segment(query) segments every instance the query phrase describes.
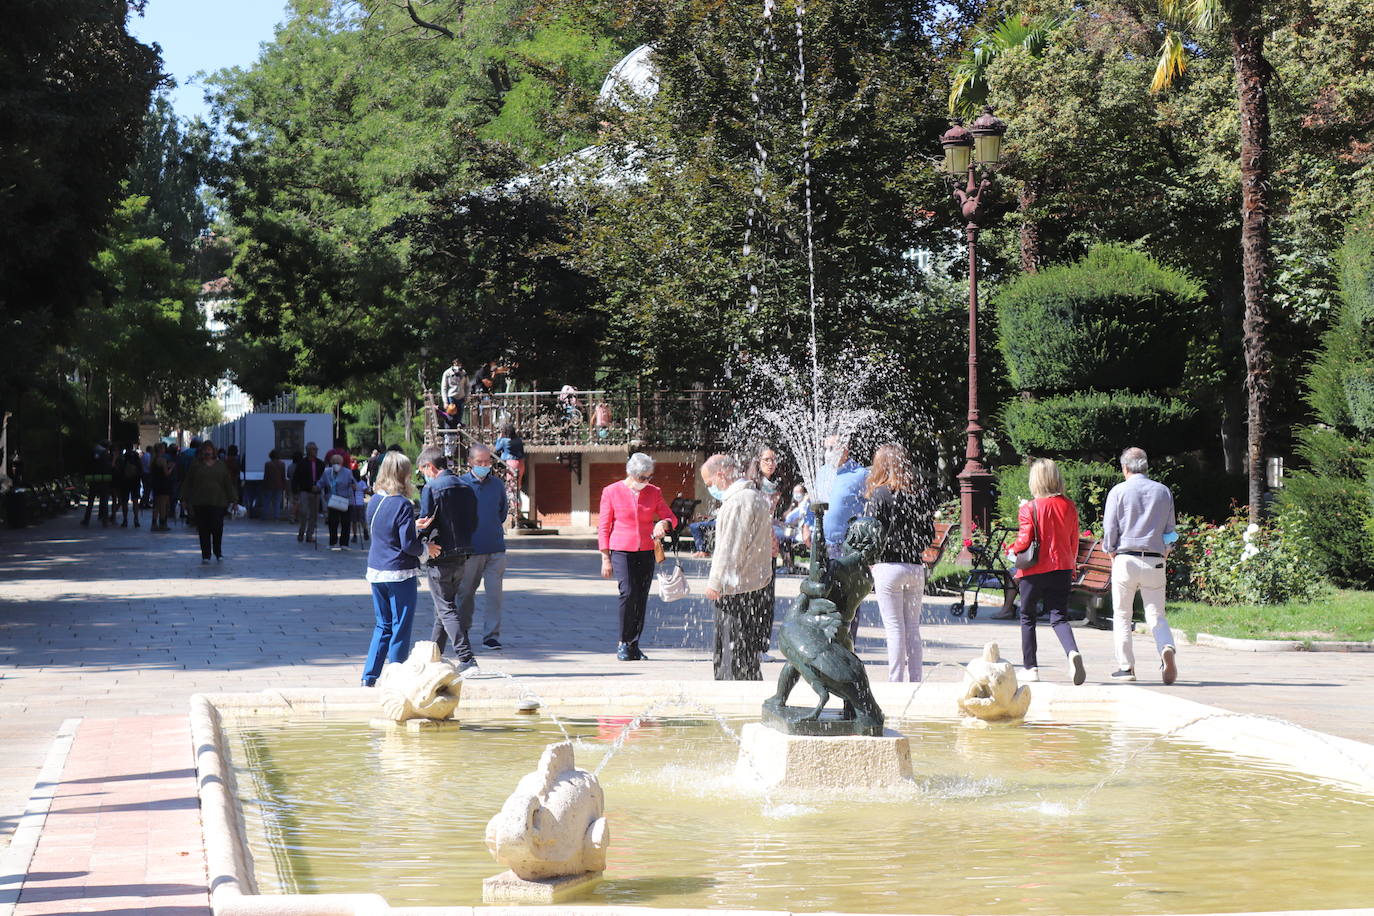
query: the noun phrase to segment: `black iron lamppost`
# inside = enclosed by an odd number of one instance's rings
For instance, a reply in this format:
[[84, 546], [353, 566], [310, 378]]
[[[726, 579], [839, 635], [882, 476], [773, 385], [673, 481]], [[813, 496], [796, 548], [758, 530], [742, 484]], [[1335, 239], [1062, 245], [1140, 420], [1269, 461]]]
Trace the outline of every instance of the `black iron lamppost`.
[[[990, 523], [992, 495], [992, 476], [983, 463], [983, 430], [978, 403], [977, 338], [977, 237], [986, 214], [985, 196], [991, 186], [992, 173], [999, 161], [1006, 124], [994, 116], [990, 107], [986, 107], [981, 115], [966, 129], [958, 119], [940, 139], [944, 150], [944, 172], [963, 214], [968, 248], [969, 291], [968, 388], [968, 418], [965, 465], [959, 474], [961, 502], [961, 529], [965, 540], [970, 539], [975, 529], [987, 531]], [[957, 184], [966, 177], [966, 186], [961, 190]], [[968, 559], [966, 547], [960, 557]]]

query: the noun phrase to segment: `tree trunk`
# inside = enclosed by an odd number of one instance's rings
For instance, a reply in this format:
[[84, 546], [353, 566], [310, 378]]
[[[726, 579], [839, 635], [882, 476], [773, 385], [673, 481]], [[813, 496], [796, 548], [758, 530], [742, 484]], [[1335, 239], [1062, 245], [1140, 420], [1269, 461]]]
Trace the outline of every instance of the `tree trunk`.
[[1018, 195], [1018, 208], [1020, 212], [1021, 220], [1019, 235], [1020, 246], [1021, 268], [1024, 273], [1036, 273], [1043, 259], [1040, 222], [1033, 212], [1040, 195], [1040, 183], [1038, 179], [1028, 179], [1022, 186]]
[[1246, 407], [1243, 369], [1232, 361], [1232, 355], [1242, 352], [1243, 293], [1240, 278], [1229, 263], [1224, 268], [1219, 290], [1220, 306], [1221, 353], [1225, 363], [1225, 373], [1220, 394], [1221, 408], [1220, 436], [1224, 468], [1227, 473], [1243, 473], [1246, 469], [1245, 423]]
[[1244, 300], [1243, 344], [1246, 366], [1249, 472], [1249, 514], [1252, 522], [1260, 522], [1264, 515], [1266, 422], [1272, 382], [1272, 356], [1267, 343], [1270, 212], [1268, 161], [1270, 130], [1267, 91], [1270, 69], [1263, 55], [1264, 35], [1260, 29], [1238, 23], [1232, 30], [1232, 49], [1237, 81], [1240, 124], [1240, 155], [1242, 200], [1241, 233]]

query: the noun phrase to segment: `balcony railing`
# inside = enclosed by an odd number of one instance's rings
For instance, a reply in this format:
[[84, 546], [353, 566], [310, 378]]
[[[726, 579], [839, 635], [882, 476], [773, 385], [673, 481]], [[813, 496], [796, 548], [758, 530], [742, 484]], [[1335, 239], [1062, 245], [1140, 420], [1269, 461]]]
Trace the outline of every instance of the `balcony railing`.
[[684, 391], [584, 390], [568, 393], [549, 391], [499, 393], [467, 398], [465, 420], [476, 439], [494, 441], [505, 421], [513, 424], [527, 447], [590, 447], [603, 445], [642, 448], [694, 450], [719, 445], [728, 419], [729, 400], [727, 392], [714, 389], [693, 389]]

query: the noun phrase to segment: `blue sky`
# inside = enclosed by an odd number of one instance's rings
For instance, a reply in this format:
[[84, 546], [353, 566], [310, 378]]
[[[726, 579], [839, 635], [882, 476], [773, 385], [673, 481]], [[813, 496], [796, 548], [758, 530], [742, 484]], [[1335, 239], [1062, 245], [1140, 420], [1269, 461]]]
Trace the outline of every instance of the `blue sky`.
[[156, 42], [161, 46], [165, 70], [176, 79], [177, 87], [170, 92], [177, 113], [185, 117], [208, 116], [203, 81], [195, 76], [203, 70], [206, 75], [224, 67], [248, 65], [257, 58], [260, 45], [273, 37], [274, 27], [285, 18], [286, 0], [149, 0], [144, 17], [130, 16], [129, 31], [145, 42]]

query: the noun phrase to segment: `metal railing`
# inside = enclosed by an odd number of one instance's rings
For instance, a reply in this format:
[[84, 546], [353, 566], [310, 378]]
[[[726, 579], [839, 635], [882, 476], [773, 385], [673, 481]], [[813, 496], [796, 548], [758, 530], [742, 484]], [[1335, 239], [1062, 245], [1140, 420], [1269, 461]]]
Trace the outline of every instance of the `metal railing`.
[[726, 392], [714, 389], [694, 389], [683, 391], [597, 390], [566, 392], [545, 391], [496, 393], [468, 397], [464, 418], [470, 432], [479, 440], [490, 442], [499, 436], [501, 425], [510, 422], [528, 447], [569, 447], [603, 445], [668, 449], [697, 449], [718, 444], [728, 419], [729, 400]]

